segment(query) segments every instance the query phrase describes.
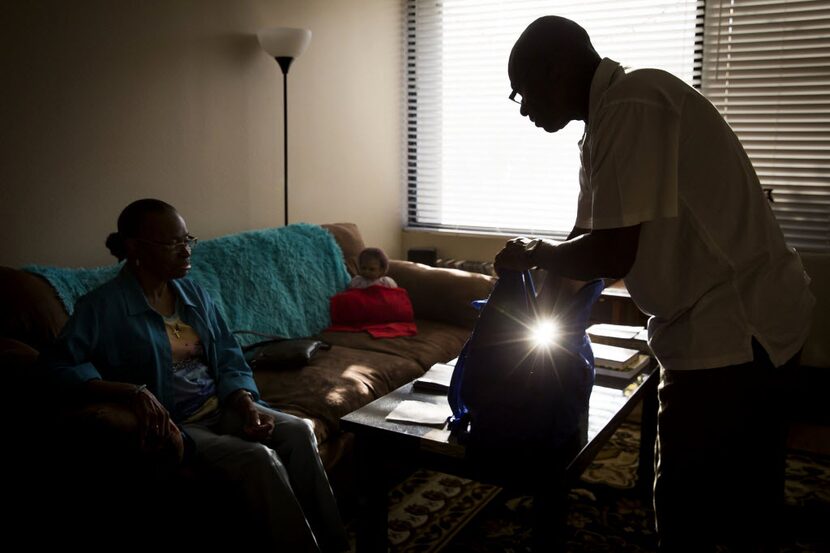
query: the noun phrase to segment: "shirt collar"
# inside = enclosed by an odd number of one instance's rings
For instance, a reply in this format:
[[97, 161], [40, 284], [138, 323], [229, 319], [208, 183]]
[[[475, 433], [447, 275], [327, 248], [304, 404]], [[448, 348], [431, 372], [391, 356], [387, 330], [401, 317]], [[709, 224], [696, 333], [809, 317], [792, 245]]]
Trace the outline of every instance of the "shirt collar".
[[131, 316], [145, 312], [152, 309], [146, 299], [138, 281], [129, 269], [125, 265], [118, 274], [117, 280], [122, 291], [127, 305], [128, 314]]
[[591, 82], [589, 102], [589, 123], [595, 120], [594, 116], [599, 106], [600, 101], [607, 90], [616, 80], [625, 75], [624, 69], [616, 62], [608, 58], [603, 58], [597, 68]]
[[189, 292], [181, 283], [181, 279], [175, 279], [170, 281], [174, 287], [179, 297], [180, 302], [194, 309], [196, 305], [193, 298]]
[[[117, 278], [124, 295], [128, 310], [130, 316], [153, 310], [147, 301], [143, 291], [136, 277], [125, 266], [119, 273]], [[190, 307], [195, 307], [194, 301], [177, 279], [171, 281], [176, 291], [181, 302]]]

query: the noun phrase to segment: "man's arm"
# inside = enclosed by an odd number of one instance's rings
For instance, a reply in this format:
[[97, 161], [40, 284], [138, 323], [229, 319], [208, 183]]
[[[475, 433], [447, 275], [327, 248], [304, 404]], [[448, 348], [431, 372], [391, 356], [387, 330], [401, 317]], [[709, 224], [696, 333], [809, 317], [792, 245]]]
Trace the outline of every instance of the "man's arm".
[[572, 230], [571, 232], [566, 239], [566, 240], [570, 240], [579, 236], [590, 233], [592, 231], [589, 229], [577, 227], [575, 226]]
[[640, 224], [628, 227], [588, 231], [577, 228], [573, 230], [568, 240], [557, 245], [549, 241], [544, 241], [531, 252], [527, 250], [528, 239], [514, 239], [496, 256], [496, 267], [517, 270], [524, 270], [535, 266], [560, 276], [578, 280], [591, 280], [597, 278], [622, 278], [629, 272], [636, 258], [640, 228]]
[[596, 278], [623, 278], [630, 270], [636, 258], [640, 229], [640, 224], [629, 227], [596, 230], [581, 234], [558, 245], [547, 242], [539, 245], [532, 260], [535, 265], [558, 275], [579, 280], [590, 280]]

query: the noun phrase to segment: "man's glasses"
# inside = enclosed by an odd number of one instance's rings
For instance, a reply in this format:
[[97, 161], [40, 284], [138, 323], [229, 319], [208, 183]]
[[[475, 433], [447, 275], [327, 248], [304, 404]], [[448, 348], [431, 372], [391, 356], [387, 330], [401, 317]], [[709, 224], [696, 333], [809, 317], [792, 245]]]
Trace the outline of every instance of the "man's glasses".
[[523, 99], [521, 95], [516, 91], [514, 89], [508, 97], [509, 99], [510, 100], [520, 105], [522, 105], [523, 101]]
[[134, 238], [138, 241], [150, 244], [166, 250], [172, 252], [185, 248], [193, 249], [198, 242], [198, 238], [191, 235], [187, 235], [184, 240], [175, 242], [161, 242], [139, 238]]

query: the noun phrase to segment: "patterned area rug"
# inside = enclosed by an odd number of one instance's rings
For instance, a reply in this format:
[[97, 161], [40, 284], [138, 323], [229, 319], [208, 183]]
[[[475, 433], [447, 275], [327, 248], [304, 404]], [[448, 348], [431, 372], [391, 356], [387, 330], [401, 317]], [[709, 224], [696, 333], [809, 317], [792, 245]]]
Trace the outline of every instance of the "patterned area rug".
[[[418, 470], [396, 487], [390, 494], [389, 542], [391, 552], [507, 553], [529, 551], [532, 498], [525, 496], [499, 495], [500, 488], [435, 472]], [[656, 536], [652, 527], [653, 513], [651, 505], [643, 500], [635, 488], [639, 441], [639, 425], [627, 423], [621, 426], [582, 477], [581, 485], [570, 492], [571, 503], [567, 526], [567, 550], [571, 552], [601, 552], [648, 553], [656, 551]], [[781, 548], [782, 552], [830, 552], [830, 457], [790, 452], [787, 459], [786, 510], [784, 523], [786, 543]]]
[[417, 553], [438, 551], [445, 547], [461, 529], [501, 491], [499, 487], [427, 470], [418, 470], [390, 492], [389, 535], [390, 551], [401, 553]]

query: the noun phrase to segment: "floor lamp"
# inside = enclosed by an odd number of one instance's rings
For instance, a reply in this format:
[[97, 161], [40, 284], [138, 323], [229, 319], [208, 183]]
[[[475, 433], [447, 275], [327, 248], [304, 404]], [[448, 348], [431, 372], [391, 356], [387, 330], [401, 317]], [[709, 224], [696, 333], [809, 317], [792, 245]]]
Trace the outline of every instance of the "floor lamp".
[[288, 153], [287, 98], [287, 76], [289, 68], [293, 60], [301, 55], [307, 47], [311, 39], [311, 31], [306, 29], [288, 28], [270, 28], [261, 30], [257, 34], [260, 46], [278, 62], [283, 74], [284, 147], [284, 224], [288, 226]]

